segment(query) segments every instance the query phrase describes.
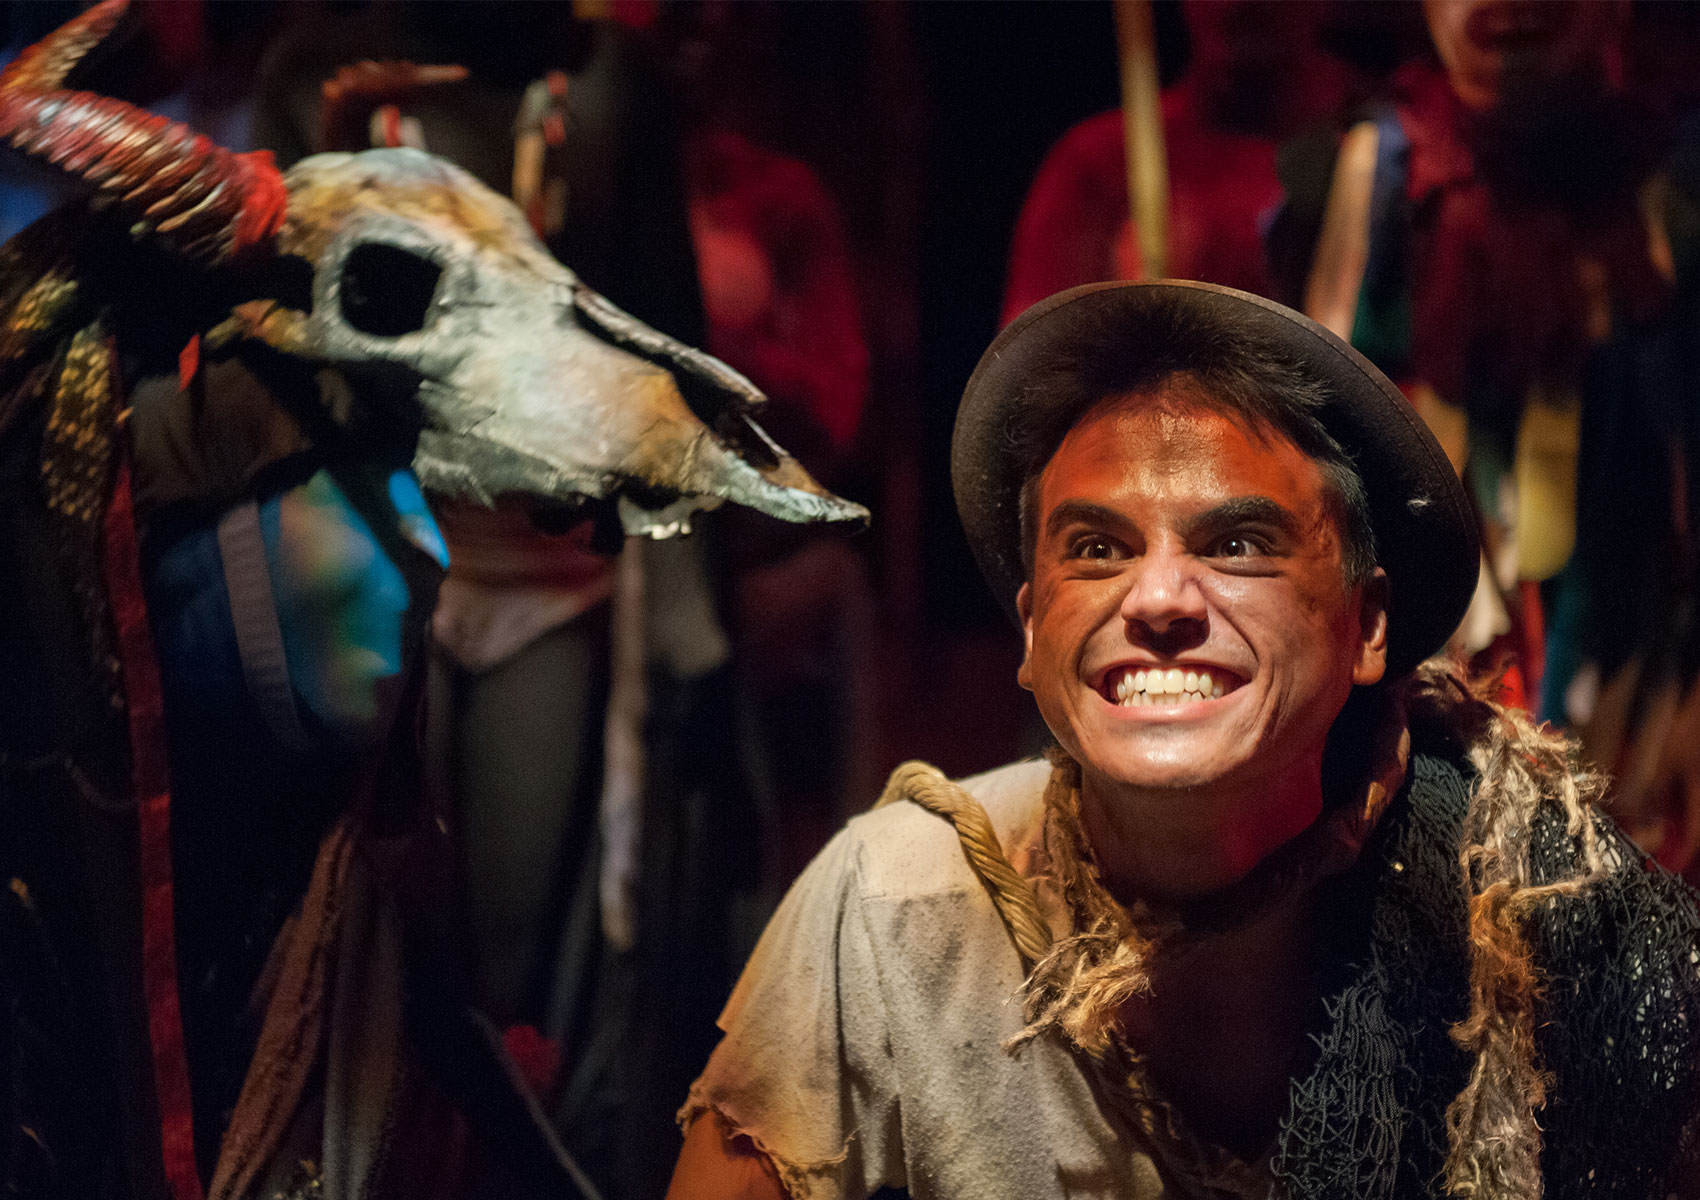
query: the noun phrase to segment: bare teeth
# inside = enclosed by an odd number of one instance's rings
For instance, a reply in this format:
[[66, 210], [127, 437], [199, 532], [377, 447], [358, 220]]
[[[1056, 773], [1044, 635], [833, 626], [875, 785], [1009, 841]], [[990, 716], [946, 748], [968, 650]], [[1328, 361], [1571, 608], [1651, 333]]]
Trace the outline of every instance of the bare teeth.
[[1170, 706], [1219, 698], [1237, 685], [1237, 681], [1214, 678], [1210, 672], [1179, 668], [1159, 669], [1133, 669], [1123, 668], [1112, 672], [1106, 680], [1106, 692], [1119, 706]]

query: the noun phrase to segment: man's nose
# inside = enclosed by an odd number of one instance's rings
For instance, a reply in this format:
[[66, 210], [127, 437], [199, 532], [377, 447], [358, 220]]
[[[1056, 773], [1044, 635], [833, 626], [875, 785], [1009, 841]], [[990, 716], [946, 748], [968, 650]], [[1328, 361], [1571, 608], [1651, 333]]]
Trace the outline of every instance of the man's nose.
[[1203, 630], [1207, 613], [1204, 595], [1188, 557], [1184, 554], [1156, 551], [1146, 553], [1130, 572], [1131, 584], [1122, 602], [1120, 614], [1132, 626], [1162, 640]]

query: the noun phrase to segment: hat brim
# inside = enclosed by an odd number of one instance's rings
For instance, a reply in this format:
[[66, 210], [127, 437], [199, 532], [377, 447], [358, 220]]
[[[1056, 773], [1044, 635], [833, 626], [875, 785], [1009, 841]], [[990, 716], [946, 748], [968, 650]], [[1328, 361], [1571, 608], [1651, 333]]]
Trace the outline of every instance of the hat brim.
[[1199, 322], [1278, 348], [1311, 376], [1328, 397], [1317, 417], [1353, 460], [1366, 488], [1379, 563], [1389, 580], [1388, 663], [1390, 675], [1404, 674], [1443, 647], [1462, 619], [1477, 584], [1480, 551], [1475, 515], [1460, 480], [1439, 445], [1399, 389], [1355, 349], [1312, 320], [1269, 300], [1225, 287], [1192, 281], [1092, 284], [1059, 293], [1025, 311], [992, 341], [965, 389], [953, 433], [952, 474], [957, 505], [972, 551], [1002, 607], [1016, 621], [1015, 596], [1025, 578], [1018, 513], [1024, 468], [1007, 431], [1046, 399], [1027, 384], [1085, 328], [1133, 322], [1153, 303], [1179, 307]]

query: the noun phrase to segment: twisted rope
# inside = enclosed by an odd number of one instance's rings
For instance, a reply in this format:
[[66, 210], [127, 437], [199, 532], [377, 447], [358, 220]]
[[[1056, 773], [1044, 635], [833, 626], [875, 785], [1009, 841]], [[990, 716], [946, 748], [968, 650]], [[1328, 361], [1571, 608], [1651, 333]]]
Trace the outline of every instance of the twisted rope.
[[984, 884], [1027, 969], [1048, 955], [1053, 941], [1050, 929], [1042, 915], [1030, 882], [1018, 873], [1005, 855], [990, 820], [983, 807], [970, 793], [943, 775], [937, 768], [921, 761], [909, 761], [894, 769], [875, 808], [906, 799], [949, 820], [954, 825], [969, 865]]

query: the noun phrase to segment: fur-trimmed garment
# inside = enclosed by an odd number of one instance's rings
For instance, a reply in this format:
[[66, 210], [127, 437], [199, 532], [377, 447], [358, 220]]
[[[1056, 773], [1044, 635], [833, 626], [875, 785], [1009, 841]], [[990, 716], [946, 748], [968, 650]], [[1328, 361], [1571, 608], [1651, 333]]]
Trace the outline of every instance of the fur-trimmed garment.
[[[915, 1198], [1180, 1197], [1409, 1198], [1438, 1195], [1447, 1148], [1444, 1111], [1467, 1081], [1470, 1061], [1448, 1033], [1469, 1011], [1466, 902], [1458, 846], [1471, 783], [1469, 768], [1418, 743], [1407, 780], [1353, 869], [1322, 884], [1321, 909], [1332, 914], [1318, 1057], [1293, 1085], [1278, 1141], [1259, 1164], [1224, 1164], [1222, 1153], [1195, 1141], [1164, 1106], [1107, 1102], [1101, 1081], [1052, 1030], [1011, 1055], [1001, 1046], [1022, 1029], [1022, 965], [984, 887], [968, 866], [950, 824], [910, 803], [892, 805], [852, 821], [798, 881], [763, 938], [720, 1021], [727, 1035], [692, 1092], [683, 1120], [711, 1107], [768, 1153], [795, 1200], [870, 1195], [883, 1187], [906, 1188]], [[1545, 1197], [1688, 1195], [1700, 1132], [1700, 921], [1692, 894], [1599, 818], [1610, 874], [1575, 897], [1557, 897], [1539, 909], [1528, 936], [1547, 983], [1535, 1033], [1542, 1066], [1553, 1078], [1541, 1119]], [[964, 786], [983, 804], [1012, 863], [1033, 882], [1055, 933], [1069, 933], [1044, 846], [1042, 797], [1050, 765], [1030, 761], [974, 778]], [[1571, 872], [1576, 850], [1555, 807], [1530, 829], [1535, 884]], [[1120, 1114], [1148, 1112], [1143, 1125]]]

